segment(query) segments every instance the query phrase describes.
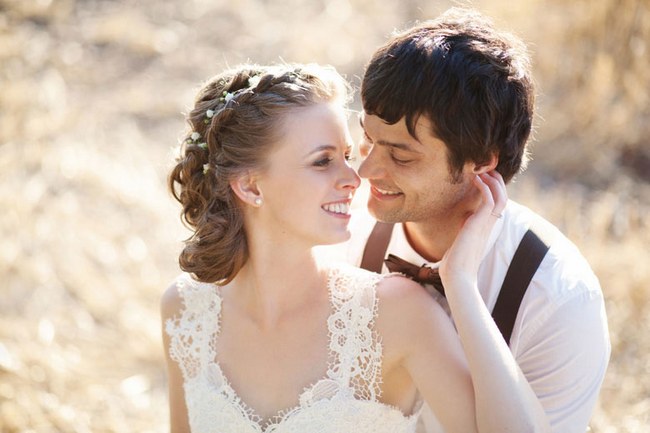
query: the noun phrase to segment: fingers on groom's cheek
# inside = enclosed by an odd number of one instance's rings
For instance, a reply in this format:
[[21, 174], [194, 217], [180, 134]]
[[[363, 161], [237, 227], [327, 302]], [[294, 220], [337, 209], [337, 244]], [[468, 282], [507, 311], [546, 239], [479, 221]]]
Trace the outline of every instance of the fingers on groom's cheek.
[[487, 185], [490, 190], [491, 194], [494, 198], [494, 199], [498, 200], [502, 194], [502, 189], [500, 183], [498, 179], [486, 173], [481, 174], [481, 180]]
[[482, 173], [478, 175], [481, 181], [486, 184], [491, 185], [495, 183], [495, 180], [490, 174], [486, 173]]
[[492, 188], [498, 187], [502, 184], [502, 180], [500, 176], [497, 172], [494, 171], [489, 173], [484, 173], [480, 176], [482, 176], [482, 180]]
[[493, 178], [501, 180], [503, 178], [497, 170], [492, 170], [486, 173], [486, 174]]
[[482, 174], [485, 175], [485, 176], [496, 179], [500, 178], [500, 174], [495, 170], [491, 170]]
[[486, 178], [486, 174], [480, 174], [475, 176], [474, 182], [476, 186], [481, 192], [486, 203], [489, 203], [493, 201], [493, 194], [494, 196], [493, 188], [494, 188]]
[[501, 210], [505, 207], [507, 200], [507, 196], [505, 184], [501, 175], [497, 171], [493, 171], [489, 174], [485, 174], [485, 182], [489, 187], [493, 196], [495, 207]]
[[491, 172], [490, 171], [490, 176], [493, 181], [498, 188], [503, 192], [505, 193], [506, 185], [505, 187], [505, 182], [502, 176], [495, 170]]

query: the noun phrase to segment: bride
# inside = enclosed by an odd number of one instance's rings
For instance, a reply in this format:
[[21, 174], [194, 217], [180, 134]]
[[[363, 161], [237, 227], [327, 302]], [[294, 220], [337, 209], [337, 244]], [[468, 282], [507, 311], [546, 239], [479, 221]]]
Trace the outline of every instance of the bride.
[[[397, 275], [381, 276], [348, 266], [317, 261], [312, 247], [347, 241], [350, 202], [361, 181], [349, 163], [351, 144], [345, 113], [346, 83], [333, 69], [314, 65], [284, 65], [268, 67], [245, 66], [219, 74], [203, 86], [187, 119], [190, 127], [169, 181], [172, 192], [182, 206], [182, 218], [194, 232], [180, 255], [180, 266], [185, 272], [166, 291], [162, 300], [163, 335], [168, 368], [171, 432], [333, 432], [414, 432], [423, 396], [448, 432], [467, 433], [477, 431], [472, 383], [460, 342], [448, 317], [418, 284]], [[445, 259], [441, 272], [448, 289], [461, 290], [475, 278], [478, 265], [471, 258], [480, 250], [492, 224], [489, 214], [506, 202], [488, 174], [474, 180], [481, 203], [476, 213], [470, 216], [456, 245]]]

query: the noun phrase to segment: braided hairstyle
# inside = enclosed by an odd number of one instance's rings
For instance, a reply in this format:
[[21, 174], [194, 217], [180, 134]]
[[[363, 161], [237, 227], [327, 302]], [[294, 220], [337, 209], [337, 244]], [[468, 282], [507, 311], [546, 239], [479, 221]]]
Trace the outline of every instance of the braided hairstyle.
[[207, 81], [198, 93], [193, 107], [186, 117], [190, 128], [181, 144], [180, 154], [168, 178], [168, 185], [173, 196], [182, 206], [181, 218], [184, 224], [193, 231], [179, 257], [180, 269], [194, 274], [198, 280], [223, 285], [231, 281], [249, 258], [241, 203], [230, 187], [230, 181], [247, 170], [263, 168], [268, 154], [280, 137], [282, 120], [294, 110], [324, 102], [347, 102], [348, 84], [333, 68], [310, 64], [266, 66], [245, 65], [224, 72]]

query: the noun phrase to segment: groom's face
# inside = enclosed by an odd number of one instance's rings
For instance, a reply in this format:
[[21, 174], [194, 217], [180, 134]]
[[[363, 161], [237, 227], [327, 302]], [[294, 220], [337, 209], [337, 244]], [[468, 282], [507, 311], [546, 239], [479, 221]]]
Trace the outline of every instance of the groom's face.
[[466, 164], [460, 177], [456, 179], [451, 174], [449, 167], [447, 149], [443, 141], [433, 135], [430, 121], [423, 116], [418, 119], [415, 129], [416, 138], [409, 134], [404, 118], [392, 125], [387, 124], [380, 117], [363, 113], [361, 119], [361, 123], [364, 133], [364, 141], [360, 146], [367, 151], [367, 156], [359, 168], [359, 175], [369, 180], [370, 188], [368, 207], [371, 214], [379, 220], [389, 222], [424, 222], [451, 221], [463, 219], [475, 204], [474, 191], [471, 183], [473, 166]]

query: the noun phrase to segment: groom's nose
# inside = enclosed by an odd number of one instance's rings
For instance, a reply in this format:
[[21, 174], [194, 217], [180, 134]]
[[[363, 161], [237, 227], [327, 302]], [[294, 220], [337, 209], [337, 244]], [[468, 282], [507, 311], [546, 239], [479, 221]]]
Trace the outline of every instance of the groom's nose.
[[382, 169], [381, 165], [379, 162], [378, 153], [376, 149], [371, 144], [366, 144], [365, 155], [364, 154], [364, 150], [360, 147], [359, 151], [363, 158], [363, 159], [358, 168], [358, 173], [361, 178], [370, 179], [375, 179], [381, 177]]

